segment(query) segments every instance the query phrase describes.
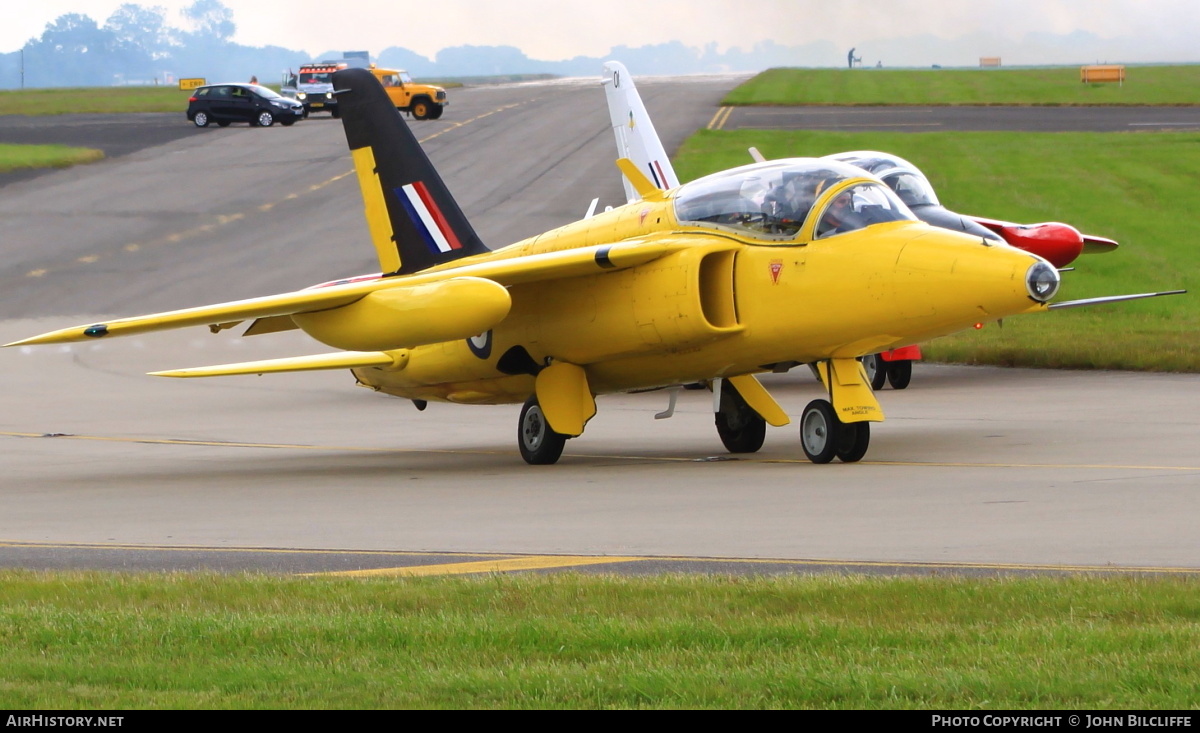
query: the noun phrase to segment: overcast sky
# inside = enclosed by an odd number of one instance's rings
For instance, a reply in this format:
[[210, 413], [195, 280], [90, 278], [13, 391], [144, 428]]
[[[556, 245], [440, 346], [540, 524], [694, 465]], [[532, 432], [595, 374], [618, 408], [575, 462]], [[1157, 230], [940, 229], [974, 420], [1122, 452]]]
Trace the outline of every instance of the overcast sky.
[[[1037, 55], [1032, 34], [1091, 34], [1101, 39], [1123, 39], [1114, 52], [1124, 57], [1104, 60], [1125, 62], [1200, 61], [1200, 3], [1195, 0], [435, 0], [289, 0], [281, 3], [256, 0], [221, 0], [233, 13], [237, 43], [252, 46], [274, 45], [319, 54], [332, 50], [369, 50], [374, 56], [387, 47], [400, 46], [432, 58], [441, 48], [463, 45], [506, 45], [519, 47], [527, 56], [541, 60], [559, 60], [581, 55], [599, 57], [618, 44], [633, 47], [676, 40], [698, 47], [714, 41], [722, 51], [734, 46], [746, 49], [765, 39], [789, 46], [828, 40], [840, 48], [856, 47], [870, 66], [872, 42], [929, 34], [947, 40], [971, 35], [977, 39], [966, 54], [983, 57], [1005, 50], [1007, 63], [1037, 64], [1038, 58], [1013, 58], [1027, 42], [1031, 57]], [[0, 52], [13, 52], [42, 33], [47, 23], [66, 13], [82, 13], [102, 24], [121, 3], [117, 0], [41, 0], [34, 2], [6, 2], [0, 32]], [[193, 0], [147, 0], [137, 5], [166, 7], [170, 26], [185, 27], [177, 11]], [[899, 58], [893, 45], [889, 64], [924, 64], [925, 60]]]

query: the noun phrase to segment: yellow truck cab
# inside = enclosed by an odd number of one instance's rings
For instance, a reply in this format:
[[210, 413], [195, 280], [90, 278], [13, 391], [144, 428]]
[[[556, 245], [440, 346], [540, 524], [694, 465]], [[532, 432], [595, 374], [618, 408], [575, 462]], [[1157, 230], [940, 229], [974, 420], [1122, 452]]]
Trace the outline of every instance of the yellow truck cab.
[[404, 70], [399, 70], [380, 68], [372, 64], [369, 68], [372, 73], [380, 82], [397, 109], [419, 120], [440, 118], [448, 102], [445, 89], [441, 87], [418, 83]]

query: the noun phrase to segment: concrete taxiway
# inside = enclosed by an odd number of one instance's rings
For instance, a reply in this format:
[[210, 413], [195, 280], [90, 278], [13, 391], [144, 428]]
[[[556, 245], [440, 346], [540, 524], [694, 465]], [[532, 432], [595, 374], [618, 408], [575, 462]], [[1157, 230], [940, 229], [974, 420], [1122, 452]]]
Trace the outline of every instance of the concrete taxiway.
[[[1155, 572], [1194, 572], [1200, 565], [1193, 517], [1200, 485], [1200, 376], [920, 366], [910, 389], [880, 395], [888, 420], [874, 429], [871, 450], [862, 464], [815, 466], [803, 458], [795, 426], [770, 430], [762, 452], [731, 460], [715, 437], [708, 393], [684, 391], [675, 418], [654, 420], [667, 401], [665, 392], [600, 397], [598, 415], [555, 467], [526, 467], [515, 450], [517, 408], [432, 405], [426, 410], [355, 387], [347, 372], [168, 381], [143, 375], [153, 370], [323, 351], [296, 332], [247, 339], [197, 329], [110, 341], [1, 351], [6, 387], [0, 401], [0, 566], [259, 569], [283, 572], [401, 572], [394, 569], [441, 565], [435, 572], [484, 572], [566, 567], [632, 572], [663, 568], [761, 572], [877, 568], [921, 572], [1143, 568]], [[0, 340], [9, 341], [63, 325], [277, 292], [376, 269], [340, 123], [318, 116], [291, 128], [200, 130], [93, 165], [14, 182], [0, 189], [0, 217], [6, 228], [0, 272]], [[580, 217], [593, 197], [615, 206], [623, 199], [599, 85], [560, 82], [457, 90], [444, 118], [414, 128], [484, 240], [496, 247]], [[669, 150], [711, 118], [738, 78], [638, 82]], [[765, 378], [793, 416], [821, 390], [804, 369]]]

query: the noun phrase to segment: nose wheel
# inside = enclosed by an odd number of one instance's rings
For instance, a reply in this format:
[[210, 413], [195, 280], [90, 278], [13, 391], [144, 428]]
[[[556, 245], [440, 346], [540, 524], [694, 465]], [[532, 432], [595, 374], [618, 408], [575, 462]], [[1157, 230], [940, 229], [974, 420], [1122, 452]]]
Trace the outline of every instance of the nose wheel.
[[829, 463], [836, 457], [843, 462], [857, 462], [863, 458], [869, 446], [870, 436], [870, 422], [844, 423], [839, 420], [830, 401], [818, 399], [809, 403], [804, 409], [800, 423], [801, 443], [806, 456], [814, 463], [820, 464]]

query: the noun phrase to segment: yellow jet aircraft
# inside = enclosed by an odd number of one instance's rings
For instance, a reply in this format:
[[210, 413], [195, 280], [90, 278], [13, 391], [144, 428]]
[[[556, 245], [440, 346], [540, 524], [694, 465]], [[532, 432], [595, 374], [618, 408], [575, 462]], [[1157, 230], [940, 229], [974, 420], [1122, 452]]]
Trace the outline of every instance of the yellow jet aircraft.
[[[762, 445], [766, 423], [782, 427], [790, 419], [753, 375], [812, 364], [829, 394], [806, 405], [800, 419], [801, 447], [813, 462], [858, 461], [868, 449], [871, 423], [884, 418], [857, 358], [1017, 314], [1044, 312], [1060, 286], [1058, 272], [1043, 259], [1006, 245], [932, 227], [917, 220], [892, 191], [865, 171], [836, 161], [798, 158], [752, 164], [703, 178], [663, 192], [625, 158], [617, 163], [643, 199], [492, 252], [483, 245], [380, 84], [366, 69], [347, 69], [334, 75], [344, 128], [364, 199], [366, 218], [384, 273], [329, 283], [290, 293], [73, 327], [14, 342], [8, 346], [82, 341], [199, 325], [219, 331], [251, 320], [246, 336], [298, 328], [337, 352], [154, 373], [160, 376], [199, 377], [349, 368], [362, 385], [424, 405], [429, 400], [471, 404], [521, 403], [518, 446], [528, 464], [554, 464], [570, 437], [580, 436], [596, 409], [595, 396], [715, 380], [718, 433], [731, 452], [753, 452]], [[789, 190], [817, 196], [810, 211], [787, 211]]]

